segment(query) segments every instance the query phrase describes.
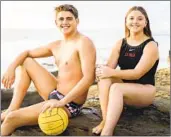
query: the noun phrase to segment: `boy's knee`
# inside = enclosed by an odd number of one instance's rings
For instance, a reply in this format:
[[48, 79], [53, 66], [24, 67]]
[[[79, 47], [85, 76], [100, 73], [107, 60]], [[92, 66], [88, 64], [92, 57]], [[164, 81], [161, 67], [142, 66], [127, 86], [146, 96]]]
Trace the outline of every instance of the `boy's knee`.
[[5, 122], [10, 123], [14, 123], [14, 121], [17, 117], [18, 116], [16, 112], [14, 111], [10, 112], [9, 112], [4, 121]]
[[28, 57], [24, 60], [23, 65], [26, 66], [32, 62], [33, 62], [33, 58]]

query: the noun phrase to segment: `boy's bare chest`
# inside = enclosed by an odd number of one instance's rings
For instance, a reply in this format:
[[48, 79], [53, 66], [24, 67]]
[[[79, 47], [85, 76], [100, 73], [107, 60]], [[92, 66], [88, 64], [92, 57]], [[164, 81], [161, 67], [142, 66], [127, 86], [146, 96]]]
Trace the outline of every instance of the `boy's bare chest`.
[[72, 48], [68, 47], [70, 48], [60, 48], [60, 49], [55, 56], [57, 66], [64, 65], [68, 65], [73, 64], [73, 63], [78, 61], [79, 60], [78, 51], [76, 48]]

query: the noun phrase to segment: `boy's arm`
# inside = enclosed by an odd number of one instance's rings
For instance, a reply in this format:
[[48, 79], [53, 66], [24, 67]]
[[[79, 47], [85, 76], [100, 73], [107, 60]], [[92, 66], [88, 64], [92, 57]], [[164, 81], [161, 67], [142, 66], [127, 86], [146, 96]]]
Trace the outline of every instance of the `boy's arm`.
[[23, 64], [23, 63], [27, 57], [35, 58], [44, 57], [52, 56], [53, 54], [52, 55], [52, 50], [56, 44], [60, 43], [58, 42], [53, 42], [49, 44], [48, 45], [37, 48], [32, 50], [28, 50], [23, 52], [18, 56], [16, 58], [9, 66], [4, 74], [2, 78], [2, 84], [3, 84], [5, 88], [10, 88], [13, 83], [14, 83], [15, 79], [15, 70], [19, 65]]
[[36, 48], [32, 50], [27, 50], [18, 55], [15, 60], [11, 63], [9, 67], [14, 70], [16, 69], [16, 67], [22, 64], [23, 64], [24, 60], [28, 57], [35, 58], [48, 57], [53, 55], [52, 52], [52, 48], [58, 43], [60, 42], [53, 42], [51, 43], [50, 43], [47, 45]]

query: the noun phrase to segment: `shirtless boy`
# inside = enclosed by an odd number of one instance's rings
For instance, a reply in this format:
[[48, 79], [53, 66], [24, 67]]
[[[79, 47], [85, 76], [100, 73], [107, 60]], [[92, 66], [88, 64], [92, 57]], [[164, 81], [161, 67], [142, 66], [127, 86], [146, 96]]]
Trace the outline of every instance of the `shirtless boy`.
[[[80, 113], [80, 109], [86, 99], [89, 86], [94, 82], [96, 55], [95, 47], [92, 41], [87, 37], [83, 35], [77, 30], [77, 26], [79, 22], [77, 9], [73, 5], [64, 4], [66, 5], [61, 5], [55, 8], [56, 14], [56, 18], [55, 22], [57, 26], [63, 35], [63, 39], [52, 42], [47, 45], [31, 50], [24, 51], [14, 60], [8, 68], [2, 79], [2, 84], [3, 82], [5, 88], [10, 88], [15, 81], [14, 91], [12, 100], [8, 108], [5, 112], [1, 113], [1, 121], [4, 121], [1, 125], [1, 135], [9, 135], [17, 128], [23, 126], [30, 125], [34, 125], [38, 124], [38, 115], [48, 109], [51, 109], [55, 107], [63, 107], [67, 113], [69, 117], [75, 117]], [[29, 106], [28, 107], [20, 108], [21, 104], [29, 86], [32, 80], [37, 90], [40, 95], [45, 101], [40, 103]], [[55, 62], [58, 68], [58, 76], [56, 77], [51, 74], [35, 61], [34, 58], [48, 57], [52, 55], [55, 59]], [[16, 81], [15, 78], [15, 71], [16, 73]]]

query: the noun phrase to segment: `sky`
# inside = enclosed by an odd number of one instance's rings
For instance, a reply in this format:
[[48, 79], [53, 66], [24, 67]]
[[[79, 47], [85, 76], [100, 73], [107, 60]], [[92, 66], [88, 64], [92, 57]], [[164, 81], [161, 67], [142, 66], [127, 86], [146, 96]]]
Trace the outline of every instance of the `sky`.
[[88, 29], [96, 29], [109, 28], [107, 29], [114, 28], [118, 28], [123, 27], [124, 23], [124, 19], [125, 15], [129, 8], [135, 5], [139, 6], [143, 6], [146, 10], [149, 16], [152, 30], [157, 30], [161, 32], [168, 33], [170, 34], [170, 1], [1, 1], [1, 28], [10, 28], [21, 29], [25, 28], [30, 29], [35, 29], [56, 28], [54, 20], [55, 16], [54, 8], [61, 4], [72, 4], [78, 9], [79, 13], [80, 23], [78, 27], [85, 30]]

